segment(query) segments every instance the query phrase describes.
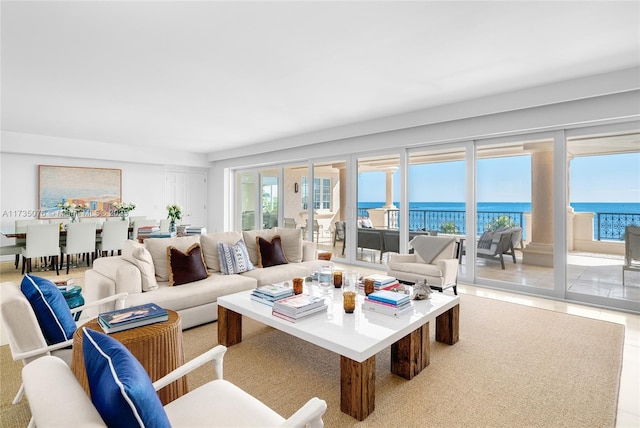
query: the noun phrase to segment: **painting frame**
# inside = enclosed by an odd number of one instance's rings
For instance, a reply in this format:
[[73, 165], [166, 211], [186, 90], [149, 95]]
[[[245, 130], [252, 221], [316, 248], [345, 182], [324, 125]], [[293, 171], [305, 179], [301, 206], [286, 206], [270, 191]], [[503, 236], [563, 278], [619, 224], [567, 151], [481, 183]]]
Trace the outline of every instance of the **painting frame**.
[[89, 208], [83, 216], [90, 216], [105, 217], [114, 215], [113, 204], [122, 202], [122, 170], [113, 168], [99, 168], [74, 166], [38, 165], [38, 196], [39, 218], [64, 218], [58, 204], [63, 202], [88, 204]]

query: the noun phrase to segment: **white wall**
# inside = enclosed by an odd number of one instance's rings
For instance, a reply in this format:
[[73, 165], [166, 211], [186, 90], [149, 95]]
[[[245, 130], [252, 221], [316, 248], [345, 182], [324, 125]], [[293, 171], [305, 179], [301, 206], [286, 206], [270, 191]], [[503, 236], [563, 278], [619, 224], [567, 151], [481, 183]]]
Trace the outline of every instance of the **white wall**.
[[[79, 166], [83, 167], [114, 168], [122, 170], [122, 199], [126, 202], [134, 202], [137, 207], [130, 215], [145, 215], [149, 218], [157, 219], [166, 218], [165, 189], [165, 171], [169, 168], [164, 165], [81, 158], [75, 158], [30, 154], [0, 153], [1, 176], [0, 181], [0, 225], [3, 230], [13, 230], [16, 211], [38, 211], [38, 165]], [[7, 243], [4, 237], [2, 243]], [[26, 214], [22, 213], [21, 218]]]

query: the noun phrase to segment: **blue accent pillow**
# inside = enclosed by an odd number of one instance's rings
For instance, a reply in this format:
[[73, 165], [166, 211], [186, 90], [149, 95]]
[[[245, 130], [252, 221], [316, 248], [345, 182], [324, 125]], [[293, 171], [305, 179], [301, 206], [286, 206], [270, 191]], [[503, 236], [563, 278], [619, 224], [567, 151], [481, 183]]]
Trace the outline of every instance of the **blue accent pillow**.
[[66, 341], [72, 339], [77, 327], [68, 305], [63, 295], [53, 282], [47, 279], [30, 275], [25, 275], [21, 283], [21, 290], [31, 304], [46, 341], [50, 345]]
[[219, 260], [221, 273], [226, 275], [231, 274], [235, 274], [253, 270], [254, 266], [250, 260], [246, 246], [243, 240], [241, 239], [235, 244], [229, 244], [221, 242], [218, 243]]
[[83, 354], [92, 402], [108, 427], [171, 427], [170, 423], [159, 398], [146, 371], [139, 362], [124, 345], [106, 334], [83, 327]]

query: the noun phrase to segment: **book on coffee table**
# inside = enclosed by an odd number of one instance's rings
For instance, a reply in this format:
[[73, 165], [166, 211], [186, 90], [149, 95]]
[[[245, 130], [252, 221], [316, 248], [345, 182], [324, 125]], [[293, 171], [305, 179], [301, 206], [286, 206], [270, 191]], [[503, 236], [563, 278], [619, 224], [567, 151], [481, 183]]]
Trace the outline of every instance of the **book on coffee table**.
[[106, 333], [112, 333], [154, 323], [168, 320], [168, 314], [167, 310], [153, 303], [130, 307], [112, 311], [99, 314], [98, 319], [98, 323]]
[[326, 312], [328, 306], [325, 304], [321, 306], [314, 307], [306, 311], [300, 312], [293, 316], [287, 315], [276, 311], [272, 311], [273, 316], [292, 322], [295, 322], [304, 319], [308, 318], [308, 317], [320, 312]]
[[309, 311], [311, 309], [323, 306], [327, 306], [323, 297], [316, 296], [312, 296], [303, 292], [302, 294], [296, 295], [275, 301], [273, 307], [273, 311], [292, 317], [296, 317], [300, 313]]

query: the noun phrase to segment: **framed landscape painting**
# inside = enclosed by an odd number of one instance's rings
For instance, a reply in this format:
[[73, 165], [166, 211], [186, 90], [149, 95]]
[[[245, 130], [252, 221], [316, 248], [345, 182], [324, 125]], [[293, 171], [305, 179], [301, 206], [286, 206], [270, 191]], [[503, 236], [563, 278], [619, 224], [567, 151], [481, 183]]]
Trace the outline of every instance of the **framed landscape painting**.
[[91, 210], [84, 215], [101, 216], [111, 216], [113, 203], [121, 202], [122, 170], [116, 169], [75, 167], [39, 165], [39, 202], [40, 218], [63, 217], [57, 203], [65, 203], [86, 204]]

